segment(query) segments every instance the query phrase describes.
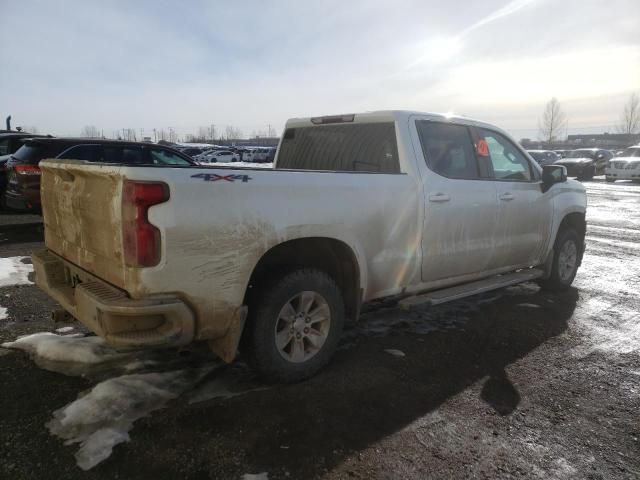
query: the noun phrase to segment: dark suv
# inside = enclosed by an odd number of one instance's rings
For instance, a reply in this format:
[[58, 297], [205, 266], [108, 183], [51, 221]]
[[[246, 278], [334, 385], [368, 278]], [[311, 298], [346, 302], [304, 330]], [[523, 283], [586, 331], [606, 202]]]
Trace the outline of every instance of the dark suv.
[[155, 144], [80, 138], [38, 138], [29, 140], [20, 149], [13, 154], [7, 163], [7, 186], [5, 196], [6, 206], [12, 209], [24, 211], [40, 211], [40, 169], [38, 165], [40, 160], [49, 158], [82, 160], [90, 162], [135, 165], [175, 165], [179, 166], [196, 165], [189, 157], [173, 149]]
[[0, 134], [0, 207], [2, 207], [4, 203], [4, 194], [6, 187], [6, 165], [12, 154], [22, 147], [27, 139], [35, 137], [42, 137], [42, 135], [35, 135], [27, 132], [9, 131], [2, 131]]
[[595, 148], [576, 149], [568, 153], [566, 157], [559, 160], [553, 164], [566, 166], [568, 177], [577, 177], [578, 180], [590, 180], [597, 175], [604, 175], [607, 162], [614, 156], [611, 152], [607, 150]]

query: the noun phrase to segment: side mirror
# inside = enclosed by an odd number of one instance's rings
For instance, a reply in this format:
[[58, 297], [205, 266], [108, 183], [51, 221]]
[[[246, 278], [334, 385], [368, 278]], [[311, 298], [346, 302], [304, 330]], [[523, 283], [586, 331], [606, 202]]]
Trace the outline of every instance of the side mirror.
[[554, 184], [558, 183], [562, 183], [567, 181], [567, 171], [565, 166], [561, 165], [543, 165], [542, 180], [542, 189], [544, 193], [551, 188]]

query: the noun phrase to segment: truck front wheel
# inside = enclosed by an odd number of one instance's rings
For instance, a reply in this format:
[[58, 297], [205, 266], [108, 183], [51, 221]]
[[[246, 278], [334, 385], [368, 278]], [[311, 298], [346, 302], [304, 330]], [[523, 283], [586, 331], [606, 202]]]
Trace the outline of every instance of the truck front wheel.
[[580, 262], [583, 245], [583, 241], [574, 228], [568, 227], [564, 227], [558, 233], [554, 246], [553, 260], [551, 273], [549, 278], [538, 282], [544, 290], [559, 291], [568, 289], [571, 285], [576, 275]]
[[302, 380], [311, 376], [327, 364], [337, 347], [344, 321], [344, 303], [340, 289], [332, 278], [322, 271], [310, 269], [299, 269], [281, 277], [274, 283], [256, 296], [249, 306], [249, 314], [241, 348], [241, 352], [251, 367], [255, 370], [267, 381], [288, 383]]

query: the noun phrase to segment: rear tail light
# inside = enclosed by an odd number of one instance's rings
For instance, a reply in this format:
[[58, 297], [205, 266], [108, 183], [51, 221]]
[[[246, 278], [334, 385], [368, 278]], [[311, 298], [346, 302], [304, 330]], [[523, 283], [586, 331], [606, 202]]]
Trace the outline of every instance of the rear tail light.
[[41, 175], [41, 171], [39, 167], [36, 165], [15, 165], [14, 167], [15, 171], [17, 174], [26, 175]]
[[123, 187], [122, 210], [123, 243], [125, 262], [128, 266], [139, 267], [148, 267], [158, 265], [161, 255], [161, 238], [160, 231], [148, 221], [148, 211], [150, 207], [164, 202], [169, 199], [169, 188], [165, 183], [157, 182], [140, 182], [125, 180]]

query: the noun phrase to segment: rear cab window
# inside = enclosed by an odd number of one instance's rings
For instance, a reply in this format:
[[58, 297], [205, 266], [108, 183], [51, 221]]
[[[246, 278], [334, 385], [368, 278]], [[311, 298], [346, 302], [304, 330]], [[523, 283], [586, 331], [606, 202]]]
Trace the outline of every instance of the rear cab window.
[[395, 126], [393, 122], [360, 123], [289, 128], [284, 132], [277, 161], [277, 169], [313, 170], [345, 172], [400, 173]]

